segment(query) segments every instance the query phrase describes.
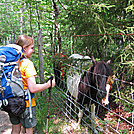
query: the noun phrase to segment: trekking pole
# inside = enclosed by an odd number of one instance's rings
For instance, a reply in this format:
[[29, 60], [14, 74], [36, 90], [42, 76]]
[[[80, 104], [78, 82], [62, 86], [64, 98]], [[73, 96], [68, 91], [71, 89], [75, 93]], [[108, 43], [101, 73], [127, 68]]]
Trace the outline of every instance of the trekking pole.
[[49, 93], [49, 97], [48, 108], [47, 120], [46, 127], [46, 134], [47, 134], [48, 130], [48, 126], [49, 118], [49, 112], [50, 106], [51, 94], [52, 84], [53, 76], [52, 76], [47, 80], [49, 81], [50, 79], [51, 85], [48, 92]]

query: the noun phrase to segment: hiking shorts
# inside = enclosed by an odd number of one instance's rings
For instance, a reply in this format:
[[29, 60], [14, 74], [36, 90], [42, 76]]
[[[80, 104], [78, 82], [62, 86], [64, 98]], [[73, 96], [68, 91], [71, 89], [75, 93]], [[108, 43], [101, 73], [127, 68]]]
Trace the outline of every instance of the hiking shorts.
[[23, 113], [21, 117], [17, 117], [10, 113], [9, 112], [9, 117], [11, 122], [13, 125], [17, 125], [21, 123], [21, 125], [25, 128], [31, 128], [35, 127], [37, 123], [36, 114], [36, 106], [34, 107], [32, 107], [32, 119], [30, 119], [29, 108], [26, 108], [25, 112]]

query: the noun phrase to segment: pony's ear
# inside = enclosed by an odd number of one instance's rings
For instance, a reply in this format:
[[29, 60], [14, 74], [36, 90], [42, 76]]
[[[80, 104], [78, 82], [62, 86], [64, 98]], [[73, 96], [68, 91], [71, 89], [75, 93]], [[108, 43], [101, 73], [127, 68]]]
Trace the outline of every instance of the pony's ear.
[[108, 59], [107, 64], [110, 64], [111, 62], [111, 60], [109, 60]]
[[93, 65], [96, 65], [96, 62], [93, 56], [92, 55], [92, 59]]

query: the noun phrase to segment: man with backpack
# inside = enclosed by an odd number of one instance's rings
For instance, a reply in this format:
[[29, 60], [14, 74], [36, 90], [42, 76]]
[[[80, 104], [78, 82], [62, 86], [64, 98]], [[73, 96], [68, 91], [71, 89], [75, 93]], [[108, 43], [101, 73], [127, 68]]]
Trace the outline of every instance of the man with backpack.
[[[10, 120], [12, 124], [12, 130], [11, 134], [20, 134], [21, 132], [21, 126], [23, 126], [23, 133], [26, 134], [33, 134], [33, 127], [35, 127], [37, 122], [36, 119], [36, 105], [34, 95], [34, 93], [43, 91], [43, 90], [47, 89], [52, 86], [53, 88], [55, 85], [55, 80], [52, 80], [52, 84], [50, 80], [46, 83], [42, 84], [36, 84], [35, 75], [37, 74], [34, 66], [33, 62], [29, 60], [29, 59], [34, 51], [34, 41], [31, 37], [24, 35], [19, 35], [17, 39], [15, 44], [22, 47], [23, 53], [25, 58], [21, 59], [19, 65], [20, 63], [20, 69], [23, 85], [25, 91], [26, 89], [26, 97], [30, 97], [32, 98], [30, 99], [26, 99], [26, 109], [24, 113], [20, 116], [15, 116], [14, 114], [10, 113], [9, 114]], [[29, 108], [32, 112], [32, 118], [31, 116]], [[30, 93], [30, 96], [29, 95]]]

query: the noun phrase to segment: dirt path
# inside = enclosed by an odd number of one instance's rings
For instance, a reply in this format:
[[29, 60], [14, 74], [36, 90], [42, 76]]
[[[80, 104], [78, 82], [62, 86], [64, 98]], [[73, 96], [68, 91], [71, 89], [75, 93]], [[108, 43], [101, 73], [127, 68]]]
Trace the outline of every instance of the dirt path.
[[11, 134], [11, 128], [12, 126], [9, 120], [8, 114], [5, 112], [0, 110], [0, 134]]

